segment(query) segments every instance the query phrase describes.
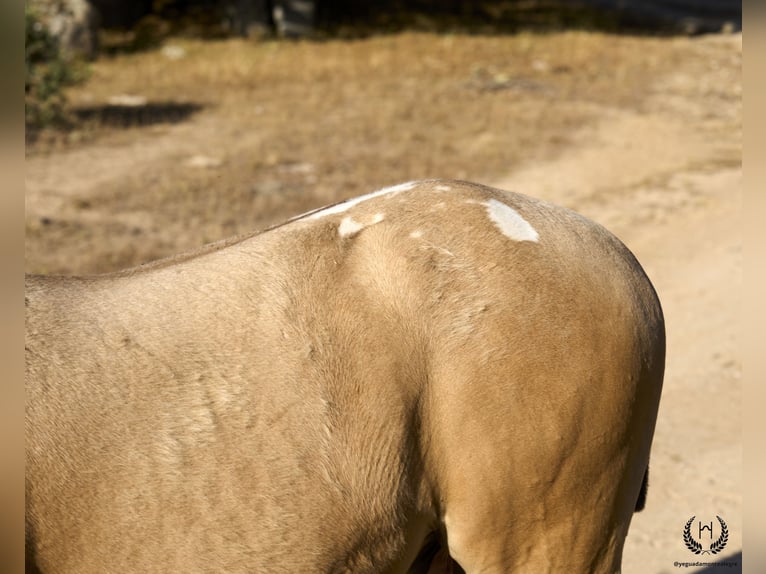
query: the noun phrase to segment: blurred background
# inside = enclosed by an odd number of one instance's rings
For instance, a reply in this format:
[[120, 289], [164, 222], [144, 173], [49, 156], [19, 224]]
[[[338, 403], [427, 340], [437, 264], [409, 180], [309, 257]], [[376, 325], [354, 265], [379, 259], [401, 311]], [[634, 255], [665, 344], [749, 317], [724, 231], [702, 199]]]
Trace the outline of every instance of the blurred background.
[[[692, 114], [681, 99], [688, 97], [695, 108], [706, 102], [736, 123], [740, 68], [727, 49], [716, 50], [700, 33], [732, 38], [741, 26], [741, 6], [729, 0], [643, 2], [592, 0], [588, 2], [429, 0], [320, 1], [198, 0], [29, 0], [27, 7], [27, 65], [26, 104], [28, 175], [27, 270], [48, 273], [103, 272], [132, 265], [227, 236], [263, 227], [302, 210], [399, 181], [430, 177], [461, 178], [493, 183], [523, 168], [560, 155], [588, 128], [625, 109], [641, 114], [664, 93], [666, 104]], [[737, 149], [721, 153], [719, 161], [739, 161]], [[650, 137], [659, 137], [659, 131], [632, 126]]]
[[675, 572], [674, 562], [701, 560], [683, 545], [683, 528], [689, 518], [722, 516], [729, 528], [729, 541], [723, 553], [702, 559], [741, 561], [741, 363], [737, 315], [741, 282], [742, 34], [741, 3], [728, 0], [438, 1], [424, 0], [322, 1], [182, 0], [26, 0], [26, 270], [33, 273], [83, 274], [107, 272], [135, 265], [233, 235], [259, 230], [309, 209], [408, 180], [434, 177], [467, 179], [537, 196], [576, 210], [610, 228], [634, 251], [656, 286], [665, 310], [668, 333], [667, 375], [653, 451], [647, 509], [634, 518], [625, 553], [625, 574]]

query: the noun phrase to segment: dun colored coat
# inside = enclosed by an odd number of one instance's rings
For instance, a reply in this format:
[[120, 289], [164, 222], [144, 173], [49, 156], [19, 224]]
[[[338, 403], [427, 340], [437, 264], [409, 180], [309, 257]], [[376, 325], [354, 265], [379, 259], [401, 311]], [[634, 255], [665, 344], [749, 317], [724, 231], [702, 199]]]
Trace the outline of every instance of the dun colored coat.
[[646, 473], [662, 384], [665, 346], [663, 318], [657, 296], [634, 256], [608, 231], [575, 213], [523, 196], [458, 181], [423, 181], [400, 185], [301, 216], [270, 230], [127, 271], [97, 277], [27, 277], [26, 324], [26, 529], [28, 562], [44, 573], [210, 572], [219, 573], [402, 573], [463, 567], [467, 573], [613, 573], [619, 571], [623, 545]]

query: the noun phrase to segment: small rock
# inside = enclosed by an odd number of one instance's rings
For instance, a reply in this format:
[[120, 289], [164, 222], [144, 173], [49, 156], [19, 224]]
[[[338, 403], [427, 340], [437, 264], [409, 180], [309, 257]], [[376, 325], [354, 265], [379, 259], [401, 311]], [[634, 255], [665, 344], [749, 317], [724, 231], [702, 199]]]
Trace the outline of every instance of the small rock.
[[119, 94], [109, 98], [108, 103], [115, 106], [134, 107], [139, 107], [147, 104], [147, 98], [143, 96], [124, 94]]
[[183, 59], [186, 55], [186, 50], [182, 47], [175, 45], [165, 45], [161, 51], [162, 55], [169, 59], [173, 61]]
[[314, 165], [310, 163], [304, 162], [294, 163], [284, 164], [278, 169], [285, 173], [304, 174], [304, 175], [313, 173], [316, 169]]
[[220, 167], [223, 163], [222, 159], [203, 155], [196, 155], [187, 159], [185, 163], [187, 167], [204, 169]]

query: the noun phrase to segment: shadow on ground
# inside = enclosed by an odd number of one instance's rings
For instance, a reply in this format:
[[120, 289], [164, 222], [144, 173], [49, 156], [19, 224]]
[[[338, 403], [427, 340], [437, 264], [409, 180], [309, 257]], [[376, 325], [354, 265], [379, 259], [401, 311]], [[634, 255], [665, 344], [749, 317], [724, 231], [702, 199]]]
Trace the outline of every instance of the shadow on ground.
[[203, 109], [203, 105], [196, 103], [154, 102], [140, 105], [131, 105], [109, 104], [87, 107], [79, 107], [73, 110], [74, 115], [81, 121], [94, 122], [111, 127], [136, 127], [160, 124], [174, 124], [187, 120], [196, 113]]

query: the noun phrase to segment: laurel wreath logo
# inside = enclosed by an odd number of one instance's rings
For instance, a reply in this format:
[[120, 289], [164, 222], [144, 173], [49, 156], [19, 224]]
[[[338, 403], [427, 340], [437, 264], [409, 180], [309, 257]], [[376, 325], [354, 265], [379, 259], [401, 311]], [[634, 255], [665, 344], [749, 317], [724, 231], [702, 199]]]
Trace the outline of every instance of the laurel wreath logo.
[[684, 542], [687, 548], [693, 553], [698, 555], [702, 553], [702, 545], [698, 542], [692, 538], [691, 531], [691, 525], [697, 515], [693, 515], [688, 521], [684, 529], [683, 536]]
[[725, 547], [728, 541], [728, 529], [726, 524], [720, 516], [716, 516], [721, 526], [721, 534], [717, 541], [713, 542], [710, 547], [710, 553], [716, 554], [722, 551]]
[[691, 531], [691, 527], [696, 515], [687, 520], [683, 533], [684, 542], [687, 548], [696, 555], [708, 553], [717, 554], [724, 549], [728, 541], [728, 528], [724, 520], [719, 516], [716, 517], [721, 527], [721, 533], [718, 539], [710, 545], [709, 550], [704, 550], [701, 544], [692, 537]]

